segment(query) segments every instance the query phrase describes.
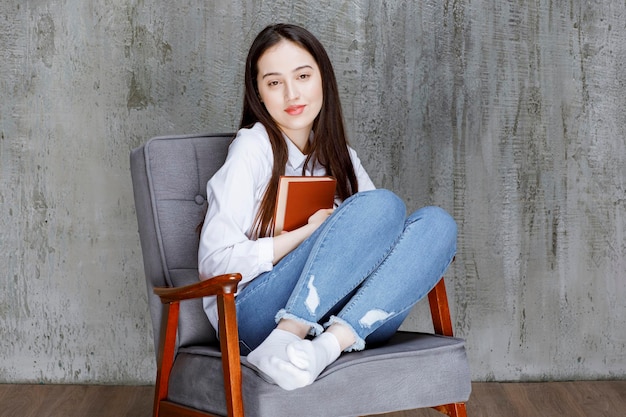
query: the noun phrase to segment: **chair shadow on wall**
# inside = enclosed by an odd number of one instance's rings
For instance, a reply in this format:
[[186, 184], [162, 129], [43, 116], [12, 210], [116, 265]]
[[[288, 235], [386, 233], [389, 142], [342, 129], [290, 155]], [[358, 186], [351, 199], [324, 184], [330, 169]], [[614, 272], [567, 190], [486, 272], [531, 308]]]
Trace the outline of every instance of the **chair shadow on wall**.
[[[248, 416], [292, 417], [301, 415], [325, 417], [332, 416], [359, 416], [430, 407], [450, 416], [466, 417], [465, 403], [471, 392], [470, 373], [463, 340], [454, 337], [443, 277], [428, 295], [435, 334], [399, 332], [384, 346], [344, 354], [324, 371], [312, 385], [292, 391], [286, 391], [260, 377], [240, 354], [234, 297], [241, 276], [236, 271], [204, 281], [198, 280], [197, 253], [199, 238], [196, 227], [202, 221], [206, 206], [206, 182], [224, 162], [233, 135], [229, 134], [165, 136], [154, 138], [130, 153], [131, 172], [157, 360], [157, 373], [153, 413], [154, 417], [179, 416]], [[209, 323], [202, 306], [202, 297], [217, 295], [219, 315], [219, 339]]]

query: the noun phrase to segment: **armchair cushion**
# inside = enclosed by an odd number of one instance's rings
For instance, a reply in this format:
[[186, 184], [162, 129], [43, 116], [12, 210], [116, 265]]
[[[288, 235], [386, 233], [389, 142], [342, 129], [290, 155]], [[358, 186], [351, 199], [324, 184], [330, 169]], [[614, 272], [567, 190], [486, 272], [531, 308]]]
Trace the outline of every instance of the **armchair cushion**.
[[[385, 346], [344, 354], [323, 372], [315, 383], [307, 387], [293, 391], [286, 391], [275, 385], [267, 383], [242, 359], [243, 396], [246, 416], [255, 417], [267, 416], [278, 417], [291, 417], [300, 415], [325, 417], [334, 416], [355, 416], [432, 406], [468, 400], [470, 392], [470, 377], [463, 340], [455, 338], [419, 333], [398, 332]], [[199, 346], [180, 349], [170, 376], [169, 400], [198, 409], [221, 415], [226, 415], [223, 387], [221, 360], [217, 348]], [[415, 372], [405, 372], [411, 368]]]

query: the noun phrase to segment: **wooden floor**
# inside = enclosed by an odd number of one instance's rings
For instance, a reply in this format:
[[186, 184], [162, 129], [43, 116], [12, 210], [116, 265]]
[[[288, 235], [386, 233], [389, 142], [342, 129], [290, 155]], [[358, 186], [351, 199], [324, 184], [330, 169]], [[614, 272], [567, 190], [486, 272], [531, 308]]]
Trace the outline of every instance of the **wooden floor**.
[[[575, 382], [523, 383], [474, 383], [471, 398], [467, 405], [468, 417], [621, 417], [626, 416], [626, 381], [604, 381], [588, 382]], [[153, 387], [147, 386], [134, 387], [120, 386], [42, 385], [0, 385], [0, 417], [149, 417], [151, 413]], [[444, 416], [432, 410], [427, 409], [386, 414], [383, 417], [441, 417]]]

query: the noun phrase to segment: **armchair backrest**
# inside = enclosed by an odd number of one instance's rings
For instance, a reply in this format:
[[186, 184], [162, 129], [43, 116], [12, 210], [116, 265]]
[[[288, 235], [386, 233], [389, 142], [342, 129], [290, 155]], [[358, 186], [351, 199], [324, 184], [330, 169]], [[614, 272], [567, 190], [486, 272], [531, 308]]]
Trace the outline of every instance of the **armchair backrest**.
[[[132, 180], [150, 309], [154, 333], [155, 349], [158, 349], [161, 323], [162, 306], [158, 297], [153, 294], [154, 287], [187, 285], [198, 281], [197, 256], [199, 240], [198, 225], [202, 222], [206, 209], [206, 183], [225, 161], [229, 144], [235, 135], [229, 134], [165, 136], [153, 138], [144, 145], [131, 151], [130, 159]], [[192, 300], [181, 303], [178, 346], [216, 343], [215, 333], [204, 313], [201, 300]]]

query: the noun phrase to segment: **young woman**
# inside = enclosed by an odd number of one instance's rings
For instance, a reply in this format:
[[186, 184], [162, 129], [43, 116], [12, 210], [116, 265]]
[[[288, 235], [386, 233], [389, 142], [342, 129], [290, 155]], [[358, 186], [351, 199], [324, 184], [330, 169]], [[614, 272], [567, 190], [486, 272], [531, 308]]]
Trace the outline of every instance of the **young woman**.
[[[288, 390], [310, 385], [343, 351], [360, 350], [371, 344], [384, 342], [394, 334], [413, 306], [431, 290], [450, 264], [456, 249], [456, 223], [446, 212], [436, 207], [423, 208], [407, 217], [404, 203], [390, 191], [376, 189], [346, 139], [339, 96], [332, 65], [321, 43], [307, 30], [294, 25], [279, 24], [266, 27], [253, 42], [246, 61], [243, 114], [240, 129], [230, 147], [225, 164], [207, 184], [208, 209], [202, 230], [199, 251], [199, 270], [202, 278], [235, 271], [244, 275], [236, 299], [241, 351], [266, 379]], [[336, 207], [318, 211], [299, 229], [273, 236], [272, 226], [279, 175], [333, 175], [337, 180]], [[214, 298], [206, 298], [203, 305], [212, 325], [217, 328], [217, 312]]]

